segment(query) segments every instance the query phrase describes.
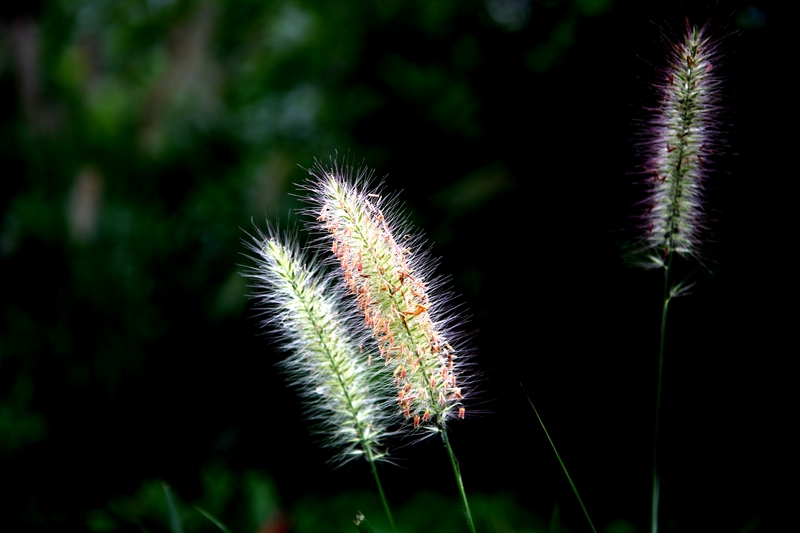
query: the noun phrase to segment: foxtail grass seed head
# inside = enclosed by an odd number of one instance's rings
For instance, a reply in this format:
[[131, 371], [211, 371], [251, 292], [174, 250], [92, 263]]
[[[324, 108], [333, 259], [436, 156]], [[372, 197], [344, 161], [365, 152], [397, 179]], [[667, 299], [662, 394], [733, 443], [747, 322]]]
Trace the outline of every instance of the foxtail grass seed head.
[[423, 250], [421, 237], [411, 234], [395, 200], [368, 188], [372, 172], [339, 167], [336, 163], [329, 169], [318, 163], [310, 173], [317, 179], [308, 185], [312, 207], [309, 211], [316, 219], [323, 234], [325, 246], [333, 252], [343, 275], [346, 288], [355, 298], [363, 320], [377, 341], [382, 360], [391, 370], [396, 390], [397, 411], [414, 425], [436, 432], [444, 428], [448, 419], [466, 416], [463, 403], [465, 354], [457, 342], [451, 298], [440, 290], [441, 280], [434, 277], [432, 261]]
[[691, 26], [687, 20], [685, 34], [681, 40], [671, 43], [668, 63], [657, 86], [660, 101], [649, 119], [641, 146], [646, 158], [644, 169], [648, 194], [640, 224], [644, 234], [640, 244], [648, 259], [647, 264], [652, 267], [661, 267], [670, 253], [696, 257], [706, 219], [703, 207], [703, 183], [714, 161], [719, 135], [718, 123], [720, 79], [718, 75], [718, 53], [715, 41], [710, 38], [705, 27]]
[[393, 391], [387, 369], [368, 367], [369, 351], [374, 343], [359, 321], [352, 302], [343, 298], [341, 287], [334, 279], [323, 275], [317, 262], [310, 263], [291, 238], [282, 238], [272, 230], [267, 237], [259, 231], [248, 246], [256, 263], [245, 275], [255, 280], [253, 297], [268, 317], [264, 322], [281, 338], [283, 348], [290, 353], [282, 364], [305, 401], [310, 418], [318, 422], [318, 429], [324, 436], [326, 445], [339, 450], [334, 459], [343, 463], [361, 456], [373, 461], [385, 458], [380, 443], [387, 436]]

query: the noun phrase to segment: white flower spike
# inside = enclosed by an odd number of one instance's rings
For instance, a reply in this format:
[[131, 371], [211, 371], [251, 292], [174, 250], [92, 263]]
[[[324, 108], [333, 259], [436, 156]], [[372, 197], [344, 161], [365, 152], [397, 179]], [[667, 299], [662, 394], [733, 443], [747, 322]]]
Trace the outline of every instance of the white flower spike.
[[650, 266], [664, 267], [669, 256], [674, 252], [680, 255], [696, 257], [706, 218], [703, 207], [703, 182], [713, 161], [719, 134], [718, 126], [719, 98], [718, 54], [715, 43], [707, 34], [707, 29], [689, 25], [687, 20], [685, 35], [681, 41], [672, 43], [669, 60], [658, 87], [662, 102], [654, 111], [649, 122], [642, 147], [646, 155], [645, 169], [648, 191], [647, 208], [640, 221], [643, 232], [642, 246], [648, 253]]
[[264, 322], [280, 336], [283, 348], [290, 353], [282, 364], [305, 401], [310, 418], [318, 421], [318, 430], [324, 435], [326, 445], [339, 450], [334, 460], [344, 462], [363, 456], [371, 463], [385, 458], [381, 440], [387, 437], [391, 410], [386, 404], [393, 401], [388, 370], [368, 367], [367, 346], [375, 346], [356, 318], [354, 306], [344, 298], [340, 286], [328, 277], [324, 277], [317, 262], [309, 262], [291, 238], [282, 239], [272, 230], [267, 237], [260, 232], [248, 246], [256, 263], [245, 275], [255, 280], [256, 292], [253, 296], [269, 316]]

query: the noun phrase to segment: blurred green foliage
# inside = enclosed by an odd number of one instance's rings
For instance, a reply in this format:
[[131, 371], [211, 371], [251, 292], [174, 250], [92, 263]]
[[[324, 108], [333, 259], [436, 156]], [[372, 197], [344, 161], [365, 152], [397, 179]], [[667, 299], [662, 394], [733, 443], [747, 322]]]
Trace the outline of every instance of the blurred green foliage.
[[[273, 481], [262, 473], [251, 470], [236, 474], [218, 463], [203, 470], [203, 491], [198, 500], [191, 504], [185, 501], [164, 483], [153, 480], [142, 482], [135, 494], [110, 501], [105, 507], [91, 510], [86, 514], [85, 525], [93, 532], [117, 531], [130, 524], [147, 531], [163, 531], [180, 529], [189, 533], [204, 531], [247, 531], [312, 533], [356, 531], [353, 523], [357, 513], [363, 514], [375, 531], [389, 531], [380, 502], [374, 492], [366, 491], [341, 492], [331, 499], [311, 494], [300, 499], [286, 512], [281, 510], [281, 503]], [[520, 506], [512, 494], [485, 495], [476, 493], [471, 499], [477, 525], [483, 531], [526, 533], [557, 533], [562, 530], [557, 516], [548, 523]], [[463, 518], [459, 500], [422, 490], [401, 508], [397, 508], [401, 531], [443, 533], [463, 531]], [[628, 533], [634, 530], [612, 526], [606, 533]]]
[[[234, 376], [261, 340], [241, 323], [247, 312], [246, 287], [240, 271], [243, 232], [264, 218], [277, 219], [302, 204], [291, 194], [315, 157], [362, 157], [374, 168], [404, 156], [410, 125], [433, 151], [432, 138], [455, 147], [485, 142], [487, 134], [479, 80], [492, 52], [489, 38], [512, 36], [527, 26], [532, 15], [565, 22], [573, 32], [579, 16], [601, 13], [609, 3], [583, 0], [552, 5], [510, 1], [388, 1], [54, 0], [31, 4], [8, 4], [0, 17], [0, 92], [3, 98], [0, 133], [4, 178], [0, 187], [0, 452], [10, 469], [7, 481], [29, 487], [20, 493], [21, 520], [44, 524], [74, 519], [82, 506], [132, 491], [136, 469], [163, 471], [170, 452], [151, 442], [151, 435], [162, 435], [177, 449], [195, 445], [192, 440], [226, 442], [260, 406], [235, 393], [252, 387]], [[512, 186], [503, 164], [490, 158], [475, 164], [465, 161], [463, 178], [442, 176], [441, 194], [431, 194], [432, 204], [448, 213], [452, 224]], [[122, 519], [151, 520], [163, 515], [161, 487], [144, 481], [135, 496], [114, 498], [106, 510], [91, 510], [86, 521], [95, 530], [112, 530]], [[204, 469], [202, 508], [222, 517], [231, 496], [233, 471]], [[34, 481], [27, 472], [35, 464], [66, 480], [79, 476], [94, 480], [86, 504]], [[258, 517], [234, 521], [247, 529], [271, 512], [274, 488], [241, 473], [240, 494]], [[572, 41], [555, 32], [530, 45], [540, 71], [557, 62]], [[114, 475], [92, 461], [110, 447], [137, 458]], [[211, 460], [212, 452], [198, 453], [180, 469], [190, 472]], [[399, 115], [408, 115], [408, 125], [393, 124]], [[237, 418], [225, 416], [238, 403]], [[187, 419], [177, 412], [198, 412]]]
[[[599, 207], [581, 220], [574, 213], [597, 204], [595, 192], [619, 191], [594, 173], [597, 159], [624, 152], [629, 139], [608, 132], [627, 120], [609, 100], [625, 92], [611, 82], [601, 105], [572, 93], [603, 73], [595, 55], [597, 28], [617, 24], [640, 3], [605, 0], [41, 0], [37, 2], [4, 2], [0, 10], [0, 365], [0, 486], [9, 492], [3, 524], [113, 532], [133, 525], [152, 532], [170, 529], [163, 480], [169, 480], [185, 532], [217, 530], [195, 505], [237, 532], [290, 522], [294, 531], [347, 530], [359, 510], [379, 529], [384, 516], [364, 475], [331, 496], [325, 458], [308, 437], [295, 399], [273, 367], [276, 360], [248, 308], [246, 282], [240, 275], [244, 233], [266, 218], [290, 227], [286, 214], [302, 205], [296, 186], [316, 158], [337, 157], [392, 173], [391, 191], [407, 187], [413, 215], [441, 250], [448, 248], [451, 273], [462, 291], [484, 304], [473, 312], [500, 320], [493, 350], [504, 355], [521, 352], [511, 332], [531, 330], [515, 313], [504, 313], [494, 271], [504, 269], [501, 252], [519, 244], [519, 228], [534, 228], [530, 240], [559, 259], [533, 259], [526, 267], [538, 299], [542, 278], [559, 293], [541, 307], [570, 327], [583, 319], [565, 314], [585, 298], [586, 256], [601, 264], [598, 244], [562, 261], [576, 247], [572, 237], [603, 226]], [[455, 531], [463, 525], [458, 502], [396, 477], [397, 522], [408, 531]], [[533, 512], [551, 513], [553, 502], [503, 493], [470, 497], [477, 522], [490, 531], [547, 531], [555, 526]], [[493, 235], [491, 254], [472, 254], [487, 219], [506, 229]], [[763, 13], [754, 8], [739, 13], [741, 27], [763, 27]], [[554, 216], [530, 190], [572, 204]], [[588, 172], [573, 169], [576, 143], [586, 147]], [[572, 195], [575, 176], [588, 176], [586, 199]], [[607, 533], [633, 532], [630, 522], [610, 522]], [[500, 451], [516, 466], [529, 451]], [[620, 33], [613, 33], [609, 49], [622, 58]], [[616, 181], [630, 169], [627, 161], [609, 170]], [[580, 68], [564, 74], [579, 49]], [[567, 265], [568, 284], [552, 280]], [[558, 264], [541, 274], [533, 268], [547, 262]], [[478, 444], [502, 439], [487, 431]], [[599, 326], [589, 340], [607, 335]]]
[[217, 463], [202, 469], [203, 492], [198, 501], [189, 505], [165, 483], [154, 480], [144, 480], [134, 495], [117, 498], [107, 503], [106, 507], [90, 510], [86, 515], [85, 524], [92, 532], [115, 531], [132, 524], [146, 530], [182, 530], [190, 533], [200, 531], [219, 531], [222, 527], [234, 531], [282, 531], [288, 521], [279, 508], [279, 499], [273, 482], [263, 474], [250, 470], [237, 474]]
[[43, 440], [47, 435], [47, 431], [43, 416], [39, 413], [29, 412], [30, 401], [34, 391], [34, 387], [28, 375], [21, 373], [16, 379], [11, 387], [8, 398], [0, 399], [0, 457], [9, 455], [14, 451], [26, 445]]

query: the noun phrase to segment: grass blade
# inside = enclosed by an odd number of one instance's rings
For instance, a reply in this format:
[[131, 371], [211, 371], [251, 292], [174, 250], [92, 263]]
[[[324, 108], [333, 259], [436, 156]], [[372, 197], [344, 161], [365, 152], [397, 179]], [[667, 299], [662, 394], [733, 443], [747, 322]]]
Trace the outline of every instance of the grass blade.
[[173, 533], [183, 533], [183, 529], [178, 510], [176, 506], [170, 489], [168, 484], [165, 481], [163, 484], [168, 510], [170, 529]]
[[212, 515], [200, 507], [195, 505], [195, 509], [225, 533], [232, 533], [228, 528]]
[[520, 384], [522, 390], [535, 413], [550, 443], [559, 462], [560, 463], [581, 507], [586, 518], [593, 532], [596, 533], [596, 530], [582, 501], [575, 485], [549, 434], [546, 429], [544, 424], [539, 414], [527, 393], [521, 383]]

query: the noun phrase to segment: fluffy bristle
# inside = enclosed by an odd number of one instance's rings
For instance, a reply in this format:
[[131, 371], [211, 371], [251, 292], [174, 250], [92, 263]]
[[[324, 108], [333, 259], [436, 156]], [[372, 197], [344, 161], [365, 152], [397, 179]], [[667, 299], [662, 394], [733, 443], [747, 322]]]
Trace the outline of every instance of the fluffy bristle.
[[316, 420], [327, 445], [339, 450], [335, 459], [343, 462], [365, 455], [373, 460], [385, 458], [381, 447], [382, 439], [387, 436], [391, 411], [386, 404], [392, 401], [391, 377], [384, 368], [369, 367], [370, 351], [375, 346], [358, 321], [352, 304], [343, 298], [340, 287], [325, 276], [317, 262], [309, 262], [293, 239], [280, 237], [273, 231], [267, 236], [259, 232], [248, 245], [256, 265], [245, 274], [254, 280], [256, 292], [253, 296], [269, 315], [265, 322], [282, 341], [282, 347], [290, 353], [282, 364], [305, 401], [310, 417]]
[[652, 112], [642, 146], [646, 156], [645, 171], [648, 193], [645, 211], [642, 216], [641, 228], [644, 232], [641, 245], [648, 255], [651, 266], [662, 266], [666, 257], [673, 252], [687, 256], [697, 256], [706, 218], [703, 206], [703, 183], [714, 160], [718, 135], [718, 106], [719, 84], [717, 47], [704, 28], [690, 26], [687, 21], [686, 32], [681, 40], [670, 44], [670, 58], [657, 87], [661, 102]]
[[464, 417], [466, 409], [463, 405], [465, 353], [455, 340], [459, 337], [452, 327], [455, 317], [450, 312], [452, 302], [446, 293], [440, 291], [441, 281], [433, 276], [433, 263], [422, 249], [423, 239], [410, 233], [395, 200], [369, 188], [371, 173], [365, 170], [342, 169], [336, 163], [329, 169], [319, 164], [310, 172], [316, 179], [309, 184], [311, 213], [325, 236], [325, 247], [332, 251], [344, 277], [346, 288], [355, 299], [364, 322], [377, 340], [381, 357], [392, 372], [396, 389], [398, 411], [416, 427], [424, 427], [438, 432], [451, 417]]

